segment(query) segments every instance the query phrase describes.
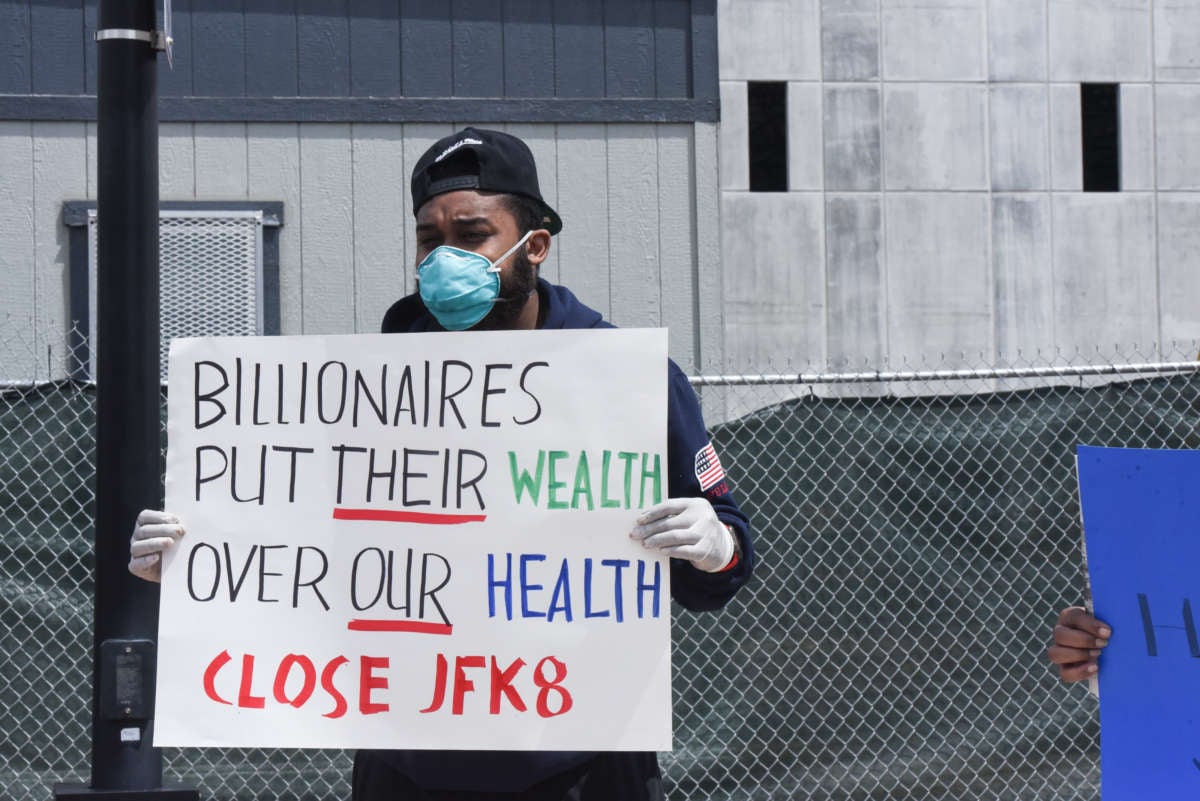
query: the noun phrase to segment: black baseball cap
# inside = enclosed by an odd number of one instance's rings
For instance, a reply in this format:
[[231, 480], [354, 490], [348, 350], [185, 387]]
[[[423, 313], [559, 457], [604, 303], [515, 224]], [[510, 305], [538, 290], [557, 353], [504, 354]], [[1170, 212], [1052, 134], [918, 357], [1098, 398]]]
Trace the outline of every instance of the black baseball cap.
[[528, 146], [520, 139], [504, 132], [468, 127], [437, 141], [420, 157], [412, 173], [411, 188], [414, 216], [432, 196], [451, 191], [469, 189], [521, 195], [537, 201], [542, 209], [544, 227], [552, 234], [557, 234], [562, 228], [561, 218], [543, 199], [540, 192], [534, 158]]

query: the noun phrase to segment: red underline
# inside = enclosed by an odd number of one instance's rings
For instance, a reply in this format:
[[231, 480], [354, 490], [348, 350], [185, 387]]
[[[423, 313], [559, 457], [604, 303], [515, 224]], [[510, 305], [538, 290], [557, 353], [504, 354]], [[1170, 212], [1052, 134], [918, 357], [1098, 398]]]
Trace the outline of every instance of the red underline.
[[440, 635], [450, 635], [452, 631], [452, 625], [443, 623], [433, 623], [421, 621], [392, 620], [351, 619], [347, 625], [348, 630], [375, 632], [405, 632]]
[[455, 514], [375, 509], [358, 509], [335, 507], [333, 511], [333, 519], [350, 520], [411, 523], [439, 525], [450, 525], [474, 522], [482, 522], [486, 520], [486, 515], [478, 514]]

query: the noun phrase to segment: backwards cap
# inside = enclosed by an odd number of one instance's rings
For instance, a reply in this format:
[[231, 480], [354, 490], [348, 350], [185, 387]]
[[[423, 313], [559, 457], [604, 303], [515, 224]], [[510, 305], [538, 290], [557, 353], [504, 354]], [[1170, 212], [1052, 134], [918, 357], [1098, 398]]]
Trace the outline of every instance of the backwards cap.
[[432, 196], [451, 191], [469, 189], [520, 195], [533, 199], [541, 206], [543, 226], [552, 234], [557, 234], [563, 226], [558, 214], [543, 200], [540, 191], [534, 158], [528, 146], [520, 139], [504, 132], [467, 127], [436, 142], [421, 156], [413, 170], [411, 188], [414, 216]]

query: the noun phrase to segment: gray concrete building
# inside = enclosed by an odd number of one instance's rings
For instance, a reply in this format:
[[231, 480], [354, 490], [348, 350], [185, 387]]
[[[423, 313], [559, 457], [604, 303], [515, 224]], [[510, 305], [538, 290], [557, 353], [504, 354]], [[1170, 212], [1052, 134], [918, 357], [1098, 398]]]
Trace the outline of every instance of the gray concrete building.
[[[953, 367], [1053, 360], [1056, 352], [1157, 357], [1200, 339], [1200, 277], [1194, 244], [1200, 225], [1200, 115], [1200, 3], [1163, 0], [720, 0], [721, 190], [726, 358], [732, 363], [791, 362], [839, 369], [906, 363]], [[749, 96], [762, 84], [781, 83], [786, 100], [785, 191], [756, 192], [752, 177], [756, 145]], [[1115, 173], [1116, 186], [1086, 186], [1085, 174], [1098, 165]], [[1116, 96], [1096, 120], [1087, 98], [1095, 86]]]

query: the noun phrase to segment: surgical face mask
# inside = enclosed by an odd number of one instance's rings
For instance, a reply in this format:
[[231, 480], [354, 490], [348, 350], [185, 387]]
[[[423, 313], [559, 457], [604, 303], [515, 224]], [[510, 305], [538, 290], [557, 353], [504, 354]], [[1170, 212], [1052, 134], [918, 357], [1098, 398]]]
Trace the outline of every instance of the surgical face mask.
[[472, 327], [485, 317], [497, 300], [500, 290], [500, 265], [529, 239], [532, 229], [494, 262], [477, 253], [446, 245], [433, 249], [417, 267], [420, 295], [426, 307], [446, 330], [460, 331]]

